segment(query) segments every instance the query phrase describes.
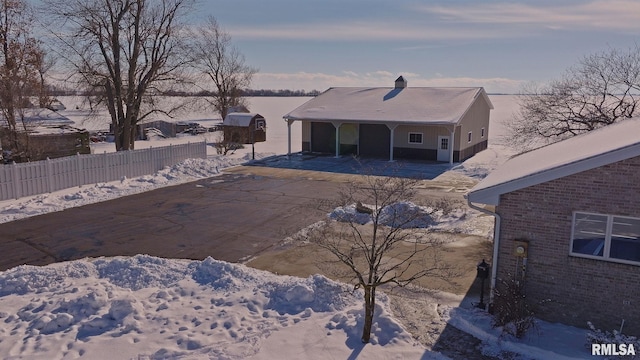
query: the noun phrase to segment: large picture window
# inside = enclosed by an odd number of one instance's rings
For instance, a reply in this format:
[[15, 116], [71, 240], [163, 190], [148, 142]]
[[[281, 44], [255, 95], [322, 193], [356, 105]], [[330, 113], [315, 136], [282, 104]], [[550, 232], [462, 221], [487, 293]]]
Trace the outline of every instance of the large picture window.
[[640, 265], [640, 218], [609, 215], [580, 212], [575, 212], [573, 216], [573, 226], [570, 252], [573, 255], [619, 262], [632, 263]]

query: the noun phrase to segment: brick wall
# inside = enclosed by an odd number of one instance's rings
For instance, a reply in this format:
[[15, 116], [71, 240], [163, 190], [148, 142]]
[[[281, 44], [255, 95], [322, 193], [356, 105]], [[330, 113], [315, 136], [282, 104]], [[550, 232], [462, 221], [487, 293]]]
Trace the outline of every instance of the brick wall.
[[533, 304], [539, 304], [536, 316], [546, 320], [582, 327], [589, 321], [602, 330], [619, 329], [623, 318], [625, 322], [623, 333], [640, 336], [640, 265], [630, 265], [569, 256], [573, 210], [640, 218], [640, 157], [630, 159], [502, 195], [496, 211], [502, 217], [498, 275], [499, 280], [510, 278], [519, 268], [513, 253], [515, 239], [525, 239], [530, 242], [525, 277], [527, 297]]

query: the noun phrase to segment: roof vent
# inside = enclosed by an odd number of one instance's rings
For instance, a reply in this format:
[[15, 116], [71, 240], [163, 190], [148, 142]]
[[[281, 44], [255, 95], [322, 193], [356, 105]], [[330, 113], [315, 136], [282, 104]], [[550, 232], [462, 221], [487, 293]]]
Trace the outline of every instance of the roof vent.
[[407, 86], [407, 82], [403, 76], [399, 76], [395, 81], [395, 87], [396, 89], [401, 88], [406, 88]]

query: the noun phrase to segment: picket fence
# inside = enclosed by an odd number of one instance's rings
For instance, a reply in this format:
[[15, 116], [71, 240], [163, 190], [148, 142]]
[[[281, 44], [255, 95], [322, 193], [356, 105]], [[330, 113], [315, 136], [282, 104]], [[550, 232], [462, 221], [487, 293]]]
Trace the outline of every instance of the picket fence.
[[167, 166], [171, 166], [189, 158], [206, 158], [206, 143], [199, 142], [162, 147], [109, 153], [73, 156], [19, 164], [0, 165], [0, 200], [16, 199], [21, 197], [35, 195], [83, 185], [119, 180], [124, 177], [133, 177], [151, 174]]

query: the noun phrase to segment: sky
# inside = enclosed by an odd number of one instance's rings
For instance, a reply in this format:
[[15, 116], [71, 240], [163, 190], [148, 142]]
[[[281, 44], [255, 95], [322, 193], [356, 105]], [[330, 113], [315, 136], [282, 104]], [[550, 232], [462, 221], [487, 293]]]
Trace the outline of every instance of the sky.
[[411, 86], [483, 86], [490, 93], [516, 93], [528, 82], [543, 83], [559, 77], [583, 56], [611, 49], [628, 49], [635, 46], [640, 34], [640, 2], [633, 0], [584, 0], [486, 1], [464, 0], [447, 1], [383, 0], [201, 0], [196, 22], [209, 15], [215, 16], [221, 26], [230, 34], [235, 45], [245, 57], [247, 64], [259, 68], [251, 88], [260, 89], [324, 90], [337, 86], [392, 86], [395, 78], [402, 74]]

